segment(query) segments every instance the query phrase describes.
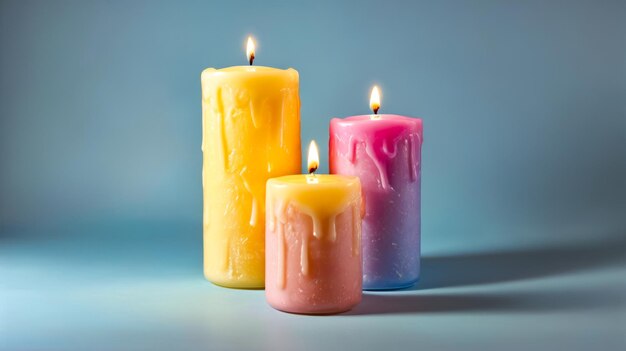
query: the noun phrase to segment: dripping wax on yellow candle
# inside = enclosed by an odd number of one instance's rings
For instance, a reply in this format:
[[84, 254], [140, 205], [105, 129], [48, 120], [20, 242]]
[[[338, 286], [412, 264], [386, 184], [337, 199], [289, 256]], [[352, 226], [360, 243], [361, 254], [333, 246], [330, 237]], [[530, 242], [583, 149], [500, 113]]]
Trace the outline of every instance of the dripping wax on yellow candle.
[[266, 293], [268, 302], [277, 309], [296, 313], [332, 313], [348, 310], [361, 300], [362, 262], [360, 242], [361, 224], [361, 192], [359, 179], [355, 177], [314, 174], [320, 162], [316, 145], [313, 141], [309, 148], [308, 174], [287, 176], [270, 179], [267, 184]]
[[264, 246], [265, 236], [265, 181], [270, 178], [299, 172], [301, 163], [300, 146], [299, 81], [298, 72], [293, 69], [286, 70], [252, 65], [255, 58], [255, 47], [252, 38], [248, 38], [246, 48], [248, 65], [219, 69], [207, 68], [201, 74], [203, 123], [202, 131], [204, 210], [203, 220], [204, 234], [204, 272], [207, 279], [219, 285], [238, 288], [260, 288], [264, 286], [265, 258]]

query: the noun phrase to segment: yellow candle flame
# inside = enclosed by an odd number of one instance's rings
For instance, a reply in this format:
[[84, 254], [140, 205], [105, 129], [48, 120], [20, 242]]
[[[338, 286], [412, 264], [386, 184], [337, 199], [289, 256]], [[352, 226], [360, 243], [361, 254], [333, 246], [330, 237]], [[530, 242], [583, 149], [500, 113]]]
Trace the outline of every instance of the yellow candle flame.
[[253, 62], [255, 57], [255, 45], [253, 40], [251, 36], [249, 36], [247, 40], [247, 44], [246, 53], [250, 66]]
[[375, 114], [377, 114], [380, 107], [380, 95], [379, 90], [377, 86], [373, 86], [370, 97], [370, 107], [374, 113]]
[[310, 143], [308, 151], [308, 170], [310, 174], [314, 173], [317, 169], [319, 166], [319, 153], [318, 148], [316, 143], [313, 139]]

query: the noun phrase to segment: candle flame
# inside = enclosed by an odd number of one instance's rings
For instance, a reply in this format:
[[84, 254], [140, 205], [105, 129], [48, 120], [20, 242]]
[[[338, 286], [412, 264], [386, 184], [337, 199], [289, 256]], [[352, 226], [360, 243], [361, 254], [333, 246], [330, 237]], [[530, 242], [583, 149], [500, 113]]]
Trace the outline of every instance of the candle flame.
[[373, 86], [370, 97], [370, 107], [374, 113], [375, 114], [377, 114], [380, 107], [380, 95], [379, 90], [377, 86]]
[[319, 166], [319, 153], [318, 148], [316, 143], [313, 139], [310, 143], [308, 151], [308, 170], [311, 174], [315, 172]]
[[251, 36], [249, 36], [247, 40], [247, 43], [246, 54], [250, 65], [252, 65], [255, 57], [255, 44]]

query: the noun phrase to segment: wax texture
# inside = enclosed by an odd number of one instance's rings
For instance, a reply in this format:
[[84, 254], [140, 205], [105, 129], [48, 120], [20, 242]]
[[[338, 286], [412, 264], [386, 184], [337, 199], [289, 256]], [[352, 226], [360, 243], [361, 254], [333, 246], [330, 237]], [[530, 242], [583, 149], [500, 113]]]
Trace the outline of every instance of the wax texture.
[[365, 214], [362, 225], [363, 266], [363, 288], [367, 290], [380, 290], [401, 288], [413, 285], [419, 279], [420, 269], [421, 203], [421, 150], [423, 135], [422, 120], [396, 115], [365, 115], [331, 120], [329, 145], [330, 173], [357, 176], [361, 180], [365, 204]]
[[265, 184], [268, 178], [300, 172], [301, 163], [300, 144], [300, 118], [299, 79], [297, 71], [291, 69], [285, 70], [256, 66], [238, 66], [218, 70], [210, 68], [203, 71], [201, 76], [202, 90], [202, 138], [203, 164], [202, 177], [204, 196], [203, 225], [204, 239], [204, 272], [207, 279], [219, 285], [236, 288], [260, 288], [264, 287], [265, 199]]
[[297, 175], [270, 179], [267, 184], [266, 257], [266, 297], [269, 304], [276, 309], [288, 312], [308, 314], [326, 314], [343, 312], [350, 309], [361, 301], [362, 279], [361, 227], [362, 207], [360, 181], [355, 177], [324, 175], [313, 176], [307, 175]]

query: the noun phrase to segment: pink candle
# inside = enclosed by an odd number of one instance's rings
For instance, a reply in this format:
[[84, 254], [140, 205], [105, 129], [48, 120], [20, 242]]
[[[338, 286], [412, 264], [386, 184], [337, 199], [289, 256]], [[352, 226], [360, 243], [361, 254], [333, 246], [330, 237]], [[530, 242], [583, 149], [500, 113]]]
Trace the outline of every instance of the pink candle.
[[[361, 221], [361, 191], [359, 179], [355, 177], [332, 175], [316, 175], [312, 173], [308, 175], [294, 175], [268, 179], [266, 195], [266, 281], [265, 288], [267, 300], [272, 307], [287, 312], [309, 314], [326, 314], [343, 312], [350, 309], [360, 302], [362, 286]], [[315, 170], [317, 165], [308, 168]]]
[[[422, 135], [422, 120], [398, 115], [376, 114], [347, 117], [343, 119], [332, 119], [330, 125], [330, 173], [357, 176], [361, 181], [366, 209], [362, 224], [363, 268], [363, 289], [377, 290], [401, 288], [413, 285], [419, 279], [420, 237], [420, 179]], [[379, 104], [372, 103], [373, 110], [377, 112]]]

